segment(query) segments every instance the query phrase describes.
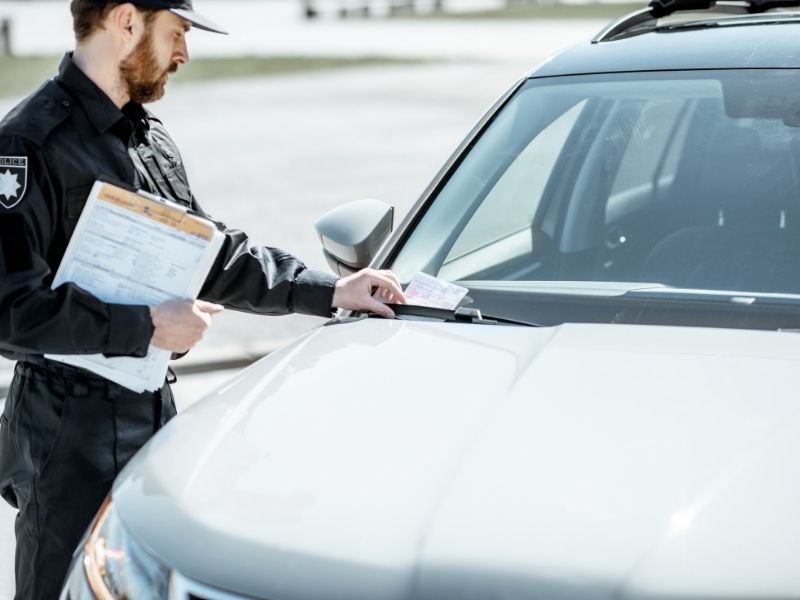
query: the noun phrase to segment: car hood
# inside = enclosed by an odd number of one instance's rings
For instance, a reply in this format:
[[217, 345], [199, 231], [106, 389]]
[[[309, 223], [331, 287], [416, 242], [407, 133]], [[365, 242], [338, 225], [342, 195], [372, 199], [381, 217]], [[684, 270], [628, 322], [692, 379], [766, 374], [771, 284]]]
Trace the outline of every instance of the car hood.
[[796, 597], [800, 592], [800, 479], [795, 476], [800, 449], [800, 338], [793, 333], [614, 325], [566, 325], [550, 329], [369, 319], [322, 327], [256, 364], [174, 420], [139, 453], [115, 483], [114, 498], [123, 522], [140, 543], [186, 577], [237, 593], [275, 600], [323, 598], [571, 598]]

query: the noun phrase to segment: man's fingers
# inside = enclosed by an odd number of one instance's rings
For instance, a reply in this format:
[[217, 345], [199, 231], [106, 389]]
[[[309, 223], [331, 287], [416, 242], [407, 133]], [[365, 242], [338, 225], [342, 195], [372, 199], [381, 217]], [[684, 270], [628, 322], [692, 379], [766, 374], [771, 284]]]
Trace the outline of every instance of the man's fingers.
[[373, 299], [370, 299], [365, 305], [365, 309], [369, 311], [384, 317], [384, 318], [391, 319], [395, 318], [394, 312], [384, 304]]
[[219, 312], [223, 307], [214, 303], [181, 299], [169, 301], [151, 308], [151, 318], [155, 329], [150, 342], [157, 347], [175, 352], [184, 352], [193, 347], [202, 339], [204, 333], [211, 325], [213, 315]]
[[379, 271], [374, 273], [371, 277], [370, 286], [377, 286], [381, 289], [382, 295], [391, 294], [395, 300], [401, 300], [401, 303], [405, 301], [405, 297], [398, 281], [394, 277], [390, 277]]
[[200, 300], [196, 300], [195, 304], [200, 311], [213, 315], [223, 311], [225, 306], [205, 301]]
[[395, 276], [389, 272], [370, 269], [365, 269], [354, 274], [338, 280], [335, 287], [332, 302], [332, 306], [349, 310], [366, 310], [388, 318], [394, 318], [394, 313], [378, 299], [402, 305], [406, 300], [401, 287]]
[[203, 312], [201, 311], [198, 316], [200, 317], [205, 325], [206, 328], [210, 327], [212, 322], [212, 318], [210, 313]]
[[394, 281], [397, 286], [397, 287], [401, 288], [401, 285], [399, 280], [393, 271], [389, 270], [381, 270], [379, 272], [393, 281]]

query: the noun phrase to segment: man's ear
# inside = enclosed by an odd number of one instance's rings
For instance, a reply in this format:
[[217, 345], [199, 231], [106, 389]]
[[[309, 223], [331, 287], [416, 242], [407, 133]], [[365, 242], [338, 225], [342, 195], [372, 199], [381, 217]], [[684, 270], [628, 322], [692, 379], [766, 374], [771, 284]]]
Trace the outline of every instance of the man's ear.
[[106, 26], [124, 46], [132, 48], [136, 45], [143, 29], [143, 21], [142, 16], [133, 4], [129, 3], [124, 3], [113, 8], [109, 13], [107, 19]]

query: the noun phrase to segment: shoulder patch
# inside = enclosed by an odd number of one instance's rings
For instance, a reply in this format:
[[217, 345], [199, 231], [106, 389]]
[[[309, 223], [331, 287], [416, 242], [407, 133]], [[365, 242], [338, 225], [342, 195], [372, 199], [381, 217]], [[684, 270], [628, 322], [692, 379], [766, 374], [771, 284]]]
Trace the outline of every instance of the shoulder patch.
[[28, 158], [20, 156], [12, 156], [8, 157], [0, 156], [0, 205], [6, 209], [11, 209], [22, 201], [27, 190], [28, 174]]

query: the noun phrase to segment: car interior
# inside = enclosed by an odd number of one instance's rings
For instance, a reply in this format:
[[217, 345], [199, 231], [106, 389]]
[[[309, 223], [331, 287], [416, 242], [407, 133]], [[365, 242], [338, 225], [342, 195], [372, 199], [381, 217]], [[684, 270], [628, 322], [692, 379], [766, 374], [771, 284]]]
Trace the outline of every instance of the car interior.
[[[457, 280], [600, 281], [653, 283], [682, 288], [800, 294], [800, 130], [786, 115], [800, 103], [785, 103], [780, 113], [769, 107], [769, 97], [762, 103], [724, 97], [743, 93], [742, 88], [715, 84], [716, 93], [609, 98], [586, 96], [554, 111], [559, 114], [521, 140], [517, 139], [527, 117], [523, 109], [516, 110], [510, 124], [497, 123], [506, 153], [496, 153], [483, 174], [477, 169], [472, 188], [480, 191], [465, 206], [463, 220], [437, 252], [439, 276]], [[571, 111], [571, 120], [560, 140], [546, 139], [546, 146], [558, 154], [551, 159], [528, 150]], [[546, 182], [539, 172], [544, 162]], [[531, 161], [526, 170], [517, 163]]]

